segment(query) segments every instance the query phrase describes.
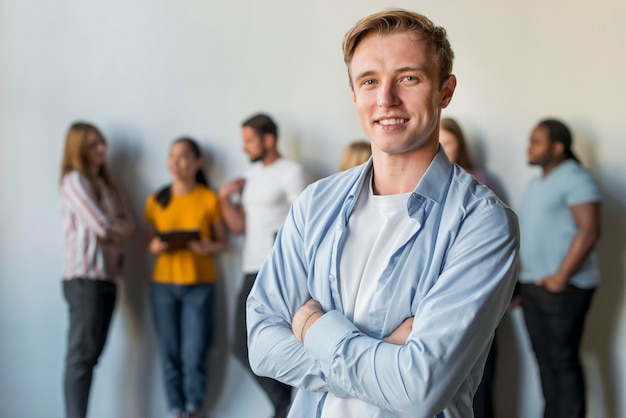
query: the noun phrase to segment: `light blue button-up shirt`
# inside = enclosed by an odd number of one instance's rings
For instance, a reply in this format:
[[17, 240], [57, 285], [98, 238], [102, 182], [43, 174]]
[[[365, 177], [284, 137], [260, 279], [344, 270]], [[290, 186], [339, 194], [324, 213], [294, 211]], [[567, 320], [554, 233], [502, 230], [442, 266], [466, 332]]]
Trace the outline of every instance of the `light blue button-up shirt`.
[[[472, 398], [481, 379], [485, 360], [495, 329], [509, 304], [517, 273], [519, 237], [517, 218], [487, 187], [479, 185], [469, 174], [449, 162], [441, 148], [408, 200], [406, 214], [417, 221], [410, 237], [393, 252], [378, 280], [378, 286], [369, 310], [370, 319], [367, 329], [359, 329], [344, 316], [340, 292], [340, 262], [349, 219], [372, 163], [327, 177], [309, 186], [294, 203], [272, 250], [259, 273], [247, 303], [247, 314], [250, 363], [256, 374], [274, 378], [298, 388], [289, 416], [293, 418], [320, 418], [327, 391], [339, 397], [357, 398], [372, 405], [367, 417], [467, 418], [472, 416]], [[326, 314], [309, 327], [304, 344], [297, 341], [290, 328], [294, 313], [311, 297], [320, 302]], [[413, 330], [404, 346], [383, 342], [406, 318], [413, 316]]]

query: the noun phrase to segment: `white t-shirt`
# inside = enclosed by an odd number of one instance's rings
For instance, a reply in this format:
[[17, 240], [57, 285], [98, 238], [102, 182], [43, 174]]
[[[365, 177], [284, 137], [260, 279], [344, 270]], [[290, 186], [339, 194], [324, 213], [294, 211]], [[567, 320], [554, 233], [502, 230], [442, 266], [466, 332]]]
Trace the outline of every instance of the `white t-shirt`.
[[242, 201], [246, 218], [246, 233], [243, 254], [242, 269], [245, 274], [258, 272], [261, 266], [272, 247], [277, 233], [284, 221], [289, 211], [291, 204], [304, 189], [308, 183], [303, 169], [299, 164], [285, 158], [281, 158], [266, 167], [261, 162], [253, 164], [251, 168], [243, 175], [246, 181], [242, 196]]
[[[415, 230], [415, 221], [408, 216], [407, 204], [410, 193], [391, 195], [373, 195], [370, 171], [370, 178], [364, 185], [348, 223], [348, 233], [341, 257], [340, 268], [341, 299], [345, 316], [361, 330], [366, 330], [369, 319], [368, 311], [384, 268], [392, 255], [392, 251], [408, 240]], [[322, 418], [351, 417], [366, 417], [370, 405], [358, 399], [343, 399], [328, 393], [323, 407]]]

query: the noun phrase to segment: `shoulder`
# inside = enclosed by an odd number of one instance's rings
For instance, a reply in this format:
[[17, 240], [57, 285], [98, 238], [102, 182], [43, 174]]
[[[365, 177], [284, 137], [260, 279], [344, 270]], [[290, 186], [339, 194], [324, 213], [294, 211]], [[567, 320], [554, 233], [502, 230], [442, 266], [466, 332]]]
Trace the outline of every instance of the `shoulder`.
[[86, 176], [85, 176], [81, 173], [79, 171], [73, 170], [64, 175], [62, 182], [63, 185], [70, 184], [76, 182], [86, 181], [87, 180]]
[[568, 196], [567, 200], [569, 204], [600, 200], [600, 193], [598, 184], [589, 170], [574, 161], [564, 161], [558, 169], [555, 187], [560, 188]]
[[91, 189], [88, 178], [82, 173], [76, 170], [73, 170], [65, 175], [62, 180], [62, 190], [66, 191], [89, 190]]
[[447, 205], [452, 204], [453, 208], [457, 208], [463, 212], [463, 218], [466, 222], [474, 219], [483, 218], [485, 223], [494, 224], [502, 222], [517, 222], [517, 218], [514, 212], [504, 203], [500, 199], [492, 189], [481, 183], [471, 175], [463, 170], [455, 166], [451, 183], [447, 198]]
[[274, 163], [274, 167], [282, 172], [288, 171], [289, 172], [302, 173], [304, 170], [301, 164], [292, 160], [287, 158], [282, 157]]

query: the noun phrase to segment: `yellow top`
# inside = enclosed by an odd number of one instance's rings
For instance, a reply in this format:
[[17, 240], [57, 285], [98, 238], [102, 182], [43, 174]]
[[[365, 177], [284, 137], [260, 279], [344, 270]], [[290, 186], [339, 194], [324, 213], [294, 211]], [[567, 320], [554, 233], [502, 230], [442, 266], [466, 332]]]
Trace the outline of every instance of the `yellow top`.
[[[211, 227], [213, 223], [221, 221], [222, 216], [217, 194], [202, 185], [197, 185], [191, 192], [185, 195], [172, 195], [169, 203], [165, 209], [155, 200], [157, 195], [153, 194], [147, 199], [144, 218], [155, 227], [157, 234], [175, 230], [199, 230], [200, 237], [211, 239]], [[163, 252], [157, 257], [152, 276], [153, 280], [160, 283], [188, 285], [214, 282], [217, 278], [213, 255], [200, 255], [189, 249], [182, 249]]]

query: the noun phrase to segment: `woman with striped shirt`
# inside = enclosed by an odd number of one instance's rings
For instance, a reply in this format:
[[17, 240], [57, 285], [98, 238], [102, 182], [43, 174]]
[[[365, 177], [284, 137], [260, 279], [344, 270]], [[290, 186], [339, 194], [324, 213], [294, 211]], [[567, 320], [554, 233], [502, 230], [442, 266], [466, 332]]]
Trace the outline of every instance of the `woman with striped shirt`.
[[95, 126], [80, 121], [71, 125], [66, 137], [61, 173], [62, 209], [62, 220], [65, 239], [65, 262], [63, 274], [63, 292], [69, 307], [70, 321], [64, 379], [66, 418], [84, 418], [87, 414], [87, 407], [93, 370], [104, 347], [116, 297], [116, 283], [122, 258], [122, 244], [133, 235], [135, 227], [126, 199], [109, 174], [105, 162], [106, 144], [103, 136]]

